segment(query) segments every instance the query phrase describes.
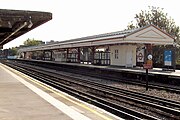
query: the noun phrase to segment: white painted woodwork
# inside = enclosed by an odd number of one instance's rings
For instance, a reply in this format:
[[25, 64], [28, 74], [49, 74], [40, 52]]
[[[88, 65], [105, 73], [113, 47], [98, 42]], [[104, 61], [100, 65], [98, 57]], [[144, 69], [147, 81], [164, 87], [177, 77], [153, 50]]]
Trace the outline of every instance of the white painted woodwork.
[[[130, 67], [136, 66], [136, 50], [137, 46], [135, 45], [113, 45], [115, 46], [110, 46], [110, 53], [111, 51], [110, 57], [111, 61], [111, 65], [121, 66]], [[115, 50], [118, 50], [118, 59], [116, 58], [115, 60]]]

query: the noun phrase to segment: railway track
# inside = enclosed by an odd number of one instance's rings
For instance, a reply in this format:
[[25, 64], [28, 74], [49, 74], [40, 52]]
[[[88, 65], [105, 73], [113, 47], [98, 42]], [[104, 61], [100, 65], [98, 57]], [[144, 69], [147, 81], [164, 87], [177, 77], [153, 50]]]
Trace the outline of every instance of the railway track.
[[[115, 76], [107, 74], [103, 74], [100, 72], [92, 72], [92, 70], [88, 71], [87, 71], [83, 69], [75, 68], [73, 70], [73, 67], [68, 67], [70, 68], [66, 67], [66, 68], [59, 66], [61, 65], [48, 64], [44, 64], [40, 62], [42, 64], [38, 64], [33, 62], [28, 62], [28, 64], [36, 66], [36, 65], [39, 66], [47, 68], [56, 70], [61, 71], [70, 72], [75, 74], [79, 74], [91, 77], [95, 77], [100, 79], [104, 79], [104, 80], [120, 82], [122, 83], [136, 85], [141, 86], [145, 88], [146, 86], [146, 82], [141, 81], [128, 78], [129, 79], [124, 78], [120, 78], [117, 76]], [[168, 85], [164, 85], [156, 83], [152, 83], [150, 81], [148, 87], [152, 89], [163, 90], [174, 93], [176, 93], [180, 94], [180, 88], [178, 87], [174, 87], [173, 85], [173, 87]], [[25, 62], [26, 65], [27, 63], [26, 61], [22, 61]]]
[[[18, 64], [16, 63], [16, 69], [18, 69], [23, 72], [24, 72], [25, 69], [27, 75], [27, 73], [32, 76], [36, 76], [35, 73], [38, 73], [38, 77], [35, 78], [40, 79], [42, 80], [45, 79], [50, 81], [43, 81], [45, 82], [52, 85], [59, 84], [60, 81], [62, 82], [62, 77], [64, 82], [64, 83], [60, 85], [58, 85], [62, 87], [64, 84], [68, 90], [76, 88], [74, 91], [79, 94], [90, 97], [94, 99], [96, 98], [96, 101], [98, 101], [107, 105], [112, 104], [109, 106], [115, 109], [120, 110], [124, 112], [126, 112], [132, 115], [132, 116], [136, 116], [135, 119], [139, 118], [142, 119], [159, 119], [154, 117], [150, 118], [152, 115], [147, 117], [146, 114], [143, 114], [134, 110], [130, 109], [130, 110], [125, 107], [121, 104], [121, 106], [116, 106], [123, 102], [123, 104], [129, 104], [133, 105], [135, 104], [139, 104], [139, 105], [135, 107], [143, 108], [150, 107], [150, 109], [145, 110], [148, 111], [152, 111], [150, 112], [159, 111], [161, 112], [154, 114], [160, 116], [162, 116], [168, 119], [172, 118], [175, 119], [179, 119], [180, 111], [179, 112], [180, 107], [180, 103], [174, 101], [166, 100], [164, 99], [151, 96], [121, 89], [106, 85], [98, 83], [99, 82], [93, 82], [90, 80], [84, 80], [78, 77], [73, 75], [73, 77], [66, 74], [58, 72], [55, 72], [51, 70], [45, 70], [42, 68], [36, 67], [36, 69], [34, 69], [34, 67], [27, 65]], [[77, 92], [77, 87], [78, 89], [81, 85], [81, 89]], [[11, 67], [15, 67], [15, 65], [9, 64]], [[85, 91], [83, 93], [82, 91], [82, 87]], [[109, 101], [109, 103], [104, 103], [106, 99], [106, 102]], [[115, 110], [111, 110], [116, 113], [117, 111]], [[60, 79], [59, 81], [59, 76], [61, 76], [61, 81]], [[83, 94], [88, 93], [88, 96]], [[119, 115], [123, 116], [122, 113]], [[32, 72], [27, 72], [30, 70]], [[124, 118], [126, 118], [125, 115]]]

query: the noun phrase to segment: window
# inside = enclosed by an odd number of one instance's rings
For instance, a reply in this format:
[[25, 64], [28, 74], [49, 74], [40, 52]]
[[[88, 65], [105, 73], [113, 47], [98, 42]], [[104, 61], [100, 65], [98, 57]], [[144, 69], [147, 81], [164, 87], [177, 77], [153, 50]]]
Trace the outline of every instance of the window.
[[118, 50], [115, 50], [115, 59], [118, 59]]

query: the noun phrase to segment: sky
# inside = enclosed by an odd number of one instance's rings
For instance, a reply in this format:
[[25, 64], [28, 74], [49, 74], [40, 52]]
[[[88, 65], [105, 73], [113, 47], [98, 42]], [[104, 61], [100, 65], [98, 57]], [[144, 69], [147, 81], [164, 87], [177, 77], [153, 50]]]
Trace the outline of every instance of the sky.
[[53, 15], [53, 19], [50, 21], [42, 25], [23, 35], [4, 45], [4, 49], [18, 46], [23, 44], [23, 42], [29, 38], [34, 39], [45, 41], [51, 41], [49, 40], [60, 41], [67, 40], [76, 38], [83, 37], [105, 33], [118, 31], [126, 29], [128, 24], [134, 19], [135, 15], [143, 10], [148, 10], [148, 6], [153, 6], [157, 7], [164, 8], [164, 12], [173, 18], [176, 24], [176, 25], [180, 26], [180, 16], [178, 13], [180, 9], [178, 0], [0, 0], [1, 4], [0, 5], [0, 9], [8, 9], [23, 10], [40, 11], [51, 12]]

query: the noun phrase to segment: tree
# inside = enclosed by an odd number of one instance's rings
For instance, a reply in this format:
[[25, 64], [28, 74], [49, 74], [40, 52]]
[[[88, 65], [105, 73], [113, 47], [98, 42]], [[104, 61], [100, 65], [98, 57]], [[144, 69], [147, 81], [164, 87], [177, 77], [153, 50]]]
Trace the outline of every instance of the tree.
[[152, 6], [151, 8], [149, 5], [149, 9], [148, 11], [144, 10], [146, 11], [141, 10], [141, 12], [135, 15], [135, 19], [136, 21], [135, 26], [132, 20], [127, 27], [129, 28], [127, 29], [132, 29], [141, 27], [151, 24], [155, 25], [161, 29], [164, 30], [172, 36], [174, 37], [176, 44], [180, 44], [180, 30], [179, 26], [176, 26], [174, 21], [175, 20], [170, 17], [168, 19], [168, 14], [163, 12], [163, 8], [155, 7]]
[[9, 48], [9, 54], [10, 56], [14, 56], [17, 55], [18, 47], [11, 47], [13, 48]]
[[[156, 26], [170, 34], [175, 39], [174, 44], [176, 47], [176, 60], [177, 62], [179, 58], [180, 60], [180, 50], [179, 46], [180, 42], [180, 30], [179, 26], [176, 25], [174, 21], [175, 20], [170, 17], [168, 17], [168, 14], [163, 12], [164, 9], [163, 8], [155, 7], [152, 6], [151, 8], [149, 5], [149, 9], [148, 11], [144, 10], [145, 11], [141, 10], [141, 12], [135, 15], [135, 22], [131, 21], [127, 27], [130, 29], [139, 28], [147, 25], [152, 24]], [[162, 61], [163, 57], [160, 58], [158, 53], [167, 47], [165, 46], [157, 46], [155, 47], [154, 48], [154, 52], [153, 50], [154, 56], [154, 61], [156, 58], [156, 61], [154, 62], [160, 61], [162, 65]], [[171, 47], [173, 47], [172, 45]], [[160, 51], [158, 51], [159, 49]]]
[[42, 44], [46, 44], [44, 42], [40, 40], [30, 39], [28, 38], [25, 42], [24, 40], [24, 45], [27, 46], [34, 46]]

